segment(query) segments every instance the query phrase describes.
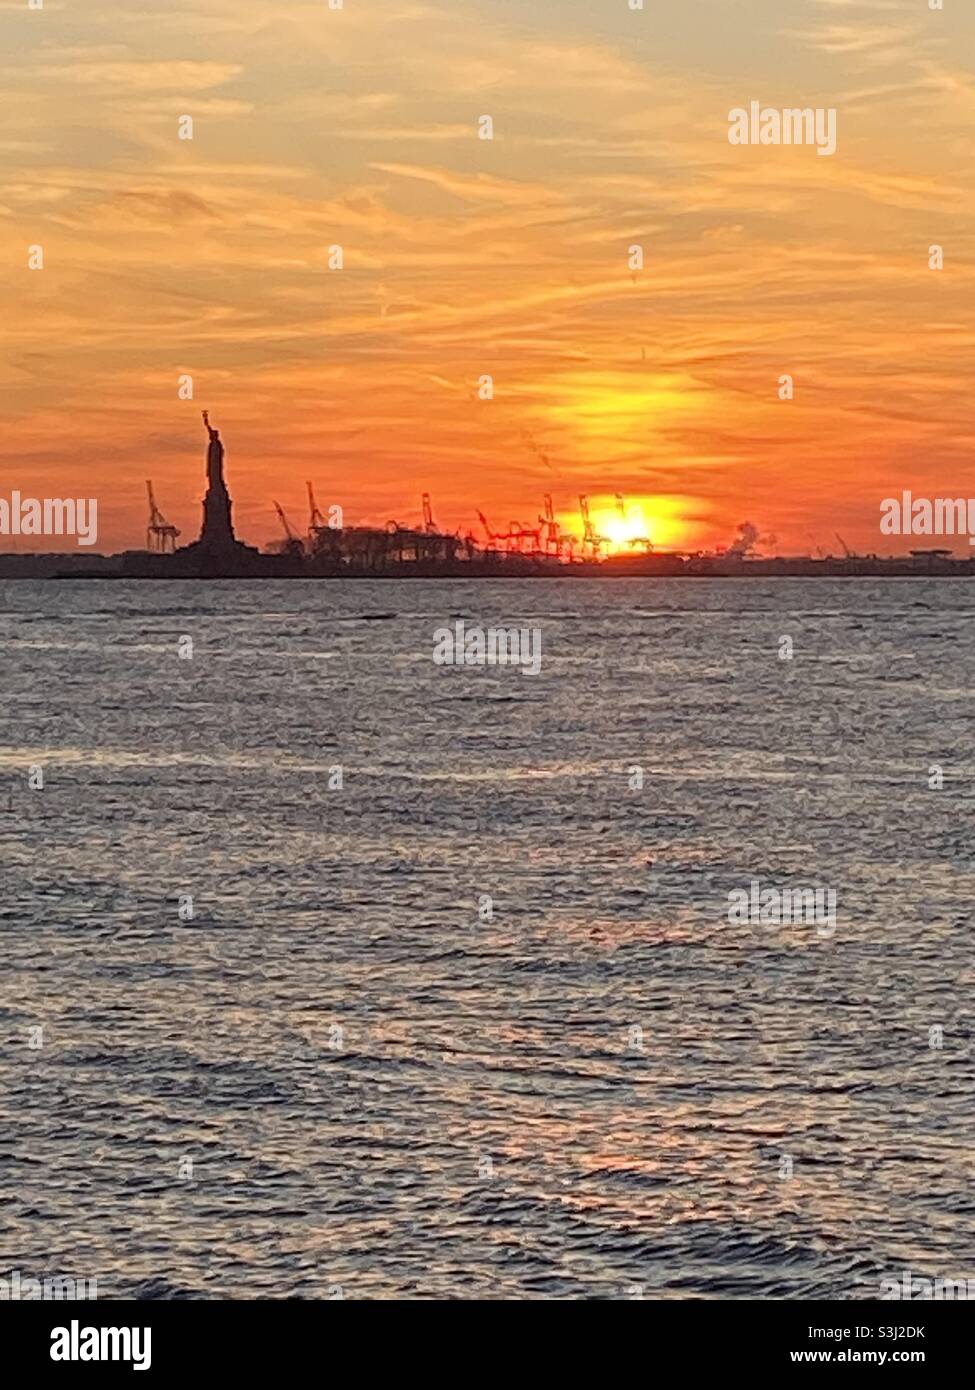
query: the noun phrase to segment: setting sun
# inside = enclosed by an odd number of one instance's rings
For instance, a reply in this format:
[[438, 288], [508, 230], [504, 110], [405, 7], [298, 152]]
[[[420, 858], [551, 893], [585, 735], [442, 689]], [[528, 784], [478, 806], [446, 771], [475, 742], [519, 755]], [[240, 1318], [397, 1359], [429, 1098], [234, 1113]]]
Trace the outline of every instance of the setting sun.
[[638, 503], [628, 504], [622, 503], [616, 512], [608, 514], [598, 512], [594, 519], [597, 529], [608, 538], [610, 550], [618, 552], [644, 548], [653, 543], [648, 523], [645, 518], [643, 505]]
[[[643, 551], [647, 549], [665, 550], [693, 548], [694, 526], [681, 512], [688, 500], [674, 496], [659, 496], [634, 499], [623, 498], [619, 495], [601, 495], [590, 498], [589, 513], [594, 536], [600, 540], [600, 550], [603, 555]], [[564, 532], [583, 538], [584, 526], [580, 513], [576, 511], [560, 514], [559, 521]]]

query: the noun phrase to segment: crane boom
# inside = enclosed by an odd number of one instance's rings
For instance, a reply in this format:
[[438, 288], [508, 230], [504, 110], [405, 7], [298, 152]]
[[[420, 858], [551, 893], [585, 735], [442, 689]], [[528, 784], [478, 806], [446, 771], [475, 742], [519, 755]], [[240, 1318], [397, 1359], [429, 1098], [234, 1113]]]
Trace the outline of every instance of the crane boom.
[[324, 529], [325, 525], [325, 520], [318, 506], [315, 496], [312, 481], [306, 483], [309, 505], [309, 529], [313, 532], [320, 529]]
[[283, 509], [277, 501], [274, 501], [274, 506], [285, 533], [287, 540], [293, 542], [298, 541], [298, 538], [291, 525]]
[[175, 553], [176, 540], [180, 533], [178, 528], [168, 523], [157, 506], [151, 480], [146, 480], [146, 484], [149, 508], [149, 516], [147, 530], [147, 550], [158, 554]]
[[591, 520], [588, 495], [579, 495], [579, 502], [580, 513], [583, 523], [583, 549], [588, 546], [592, 557], [598, 558], [600, 549], [606, 538], [596, 534]]

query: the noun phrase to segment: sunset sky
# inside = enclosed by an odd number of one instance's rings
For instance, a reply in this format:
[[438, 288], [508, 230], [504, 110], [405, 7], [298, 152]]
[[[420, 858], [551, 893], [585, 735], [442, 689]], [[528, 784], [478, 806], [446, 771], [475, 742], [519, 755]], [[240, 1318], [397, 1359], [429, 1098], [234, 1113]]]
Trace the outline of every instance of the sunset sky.
[[[975, 11], [963, 0], [932, 13], [924, 0], [649, 0], [641, 13], [622, 0], [347, 0], [339, 12], [320, 0], [68, 0], [0, 2], [4, 116], [0, 145], [0, 251], [4, 328], [2, 492], [98, 497], [101, 551], [144, 543], [146, 477], [186, 543], [199, 529], [205, 447], [201, 408], [222, 432], [239, 536], [259, 544], [278, 535], [272, 498], [304, 529], [306, 477], [314, 480], [320, 505], [342, 504], [348, 522], [416, 522], [424, 489], [442, 526], [477, 529], [476, 507], [498, 528], [535, 521], [547, 491], [568, 525], [581, 491], [608, 517], [617, 491], [641, 507], [657, 545], [701, 548], [727, 543], [747, 518], [777, 551], [837, 550], [836, 531], [858, 550], [906, 551], [909, 542], [880, 537], [879, 500], [905, 487], [929, 495], [973, 495], [975, 77], [965, 61], [975, 42]], [[838, 151], [728, 144], [728, 110], [756, 99], [767, 106], [836, 107]], [[944, 245], [945, 270], [928, 269], [930, 244]], [[781, 374], [795, 377], [795, 400], [778, 400]], [[645, 270], [629, 271], [630, 245], [645, 247]], [[43, 246], [44, 270], [27, 270], [29, 246]], [[193, 375], [194, 400], [178, 399], [180, 374]], [[478, 378], [491, 375], [496, 399], [478, 400]], [[343, 246], [344, 270], [328, 270], [329, 246]], [[193, 141], [177, 138], [182, 115], [194, 117]], [[494, 140], [477, 138], [482, 115], [494, 119]]]

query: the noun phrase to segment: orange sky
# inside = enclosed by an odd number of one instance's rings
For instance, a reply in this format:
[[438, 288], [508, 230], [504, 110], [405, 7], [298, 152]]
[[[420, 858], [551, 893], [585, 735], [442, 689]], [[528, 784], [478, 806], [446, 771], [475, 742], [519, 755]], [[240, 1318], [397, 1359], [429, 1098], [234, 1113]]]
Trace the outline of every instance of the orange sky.
[[[655, 542], [696, 548], [728, 542], [746, 517], [781, 551], [837, 550], [835, 531], [861, 550], [906, 551], [879, 534], [879, 500], [904, 487], [932, 495], [969, 495], [975, 333], [972, 257], [974, 79], [961, 60], [973, 51], [975, 16], [957, 0], [935, 13], [921, 0], [712, 0], [631, 11], [626, 0], [408, 2], [349, 0], [336, 12], [322, 0], [142, 0], [135, 8], [103, 0], [47, 0], [41, 12], [13, 0], [0, 7], [5, 116], [0, 149], [0, 246], [5, 314], [0, 492], [99, 497], [99, 550], [141, 545], [145, 527], [144, 479], [152, 476], [161, 508], [190, 541], [199, 526], [205, 440], [199, 410], [208, 408], [224, 439], [238, 534], [256, 544], [277, 536], [273, 497], [303, 526], [305, 478], [314, 479], [320, 505], [342, 504], [348, 522], [416, 521], [425, 489], [442, 526], [476, 529], [479, 506], [498, 529], [535, 522], [546, 491], [567, 521], [580, 491], [609, 519], [616, 491], [642, 507]], [[754, 99], [771, 106], [836, 106], [838, 151], [729, 145], [727, 112]], [[928, 270], [930, 244], [945, 246], [945, 271]], [[780, 374], [795, 377], [795, 401], [777, 399]], [[43, 245], [44, 270], [27, 270], [28, 246]], [[179, 374], [193, 374], [194, 400], [178, 399]], [[645, 270], [627, 268], [630, 245], [644, 246]], [[493, 117], [495, 139], [478, 139], [478, 117]], [[495, 399], [477, 399], [481, 376], [494, 377]], [[344, 269], [328, 270], [328, 248], [342, 245]], [[178, 120], [193, 116], [194, 140], [178, 140]]]

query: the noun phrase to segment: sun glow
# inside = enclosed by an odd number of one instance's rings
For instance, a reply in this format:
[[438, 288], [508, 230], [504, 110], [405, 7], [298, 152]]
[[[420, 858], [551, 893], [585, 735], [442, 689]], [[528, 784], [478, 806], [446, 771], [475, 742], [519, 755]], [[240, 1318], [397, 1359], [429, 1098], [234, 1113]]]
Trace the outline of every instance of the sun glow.
[[649, 524], [645, 518], [642, 505], [632, 504], [620, 511], [604, 516], [598, 512], [594, 519], [597, 530], [608, 538], [611, 551], [616, 553], [630, 550], [646, 548], [648, 542], [652, 543]]
[[[688, 526], [680, 512], [680, 498], [648, 497], [634, 500], [599, 496], [590, 498], [590, 519], [595, 536], [601, 538], [600, 553], [604, 555], [642, 552], [648, 549], [662, 550], [679, 549], [688, 544]], [[559, 519], [564, 532], [582, 538], [583, 526], [580, 514], [563, 514]]]

